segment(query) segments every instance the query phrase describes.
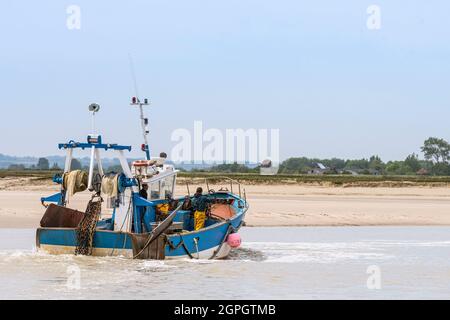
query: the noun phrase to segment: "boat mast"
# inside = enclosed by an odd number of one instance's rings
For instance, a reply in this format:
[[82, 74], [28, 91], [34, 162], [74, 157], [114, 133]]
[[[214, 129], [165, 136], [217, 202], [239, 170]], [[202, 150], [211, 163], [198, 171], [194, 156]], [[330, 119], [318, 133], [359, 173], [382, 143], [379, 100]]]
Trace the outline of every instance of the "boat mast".
[[149, 105], [148, 99], [145, 98], [143, 103], [140, 101], [139, 96], [137, 83], [132, 56], [129, 54], [130, 69], [132, 74], [133, 82], [135, 90], [135, 95], [132, 99], [131, 106], [139, 106], [140, 111], [140, 115], [141, 125], [143, 135], [144, 143], [141, 147], [141, 150], [145, 152], [147, 160], [150, 160], [150, 151], [148, 141], [149, 130], [148, 125], [149, 125], [148, 118], [145, 118], [143, 108], [144, 105]]
[[143, 106], [149, 105], [148, 99], [146, 98], [145, 97], [144, 102], [141, 102], [138, 97], [133, 97], [132, 100], [131, 105], [134, 106], [139, 106], [140, 112], [140, 117], [144, 143], [141, 148], [145, 153], [146, 155], [146, 159], [150, 161], [150, 151], [148, 141], [149, 130], [148, 125], [149, 124], [148, 120], [149, 119], [144, 116]]
[[96, 134], [95, 125], [95, 114], [100, 111], [100, 106], [95, 103], [91, 103], [88, 108], [91, 113], [92, 111], [92, 133], [88, 137], [88, 143], [93, 145], [91, 147], [90, 163], [89, 167], [88, 184], [88, 188], [90, 191], [94, 191], [93, 185], [94, 163], [94, 158], [97, 158], [99, 170], [103, 175], [103, 171], [102, 169], [98, 150], [96, 148], [96, 144], [101, 143], [101, 136]]

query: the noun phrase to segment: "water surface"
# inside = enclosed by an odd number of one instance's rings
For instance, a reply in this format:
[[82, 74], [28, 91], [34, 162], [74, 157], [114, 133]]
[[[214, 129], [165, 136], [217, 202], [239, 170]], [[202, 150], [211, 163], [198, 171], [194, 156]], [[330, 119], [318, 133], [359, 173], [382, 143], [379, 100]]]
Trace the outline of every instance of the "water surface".
[[[450, 227], [326, 227], [310, 228], [295, 227], [290, 228], [243, 228], [241, 233], [244, 240], [243, 248], [234, 251], [228, 260], [221, 261], [195, 260], [169, 261], [149, 261], [133, 260], [117, 257], [98, 258], [67, 255], [53, 256], [37, 252], [34, 247], [34, 229], [0, 229], [0, 299], [267, 299], [450, 299]], [[366, 284], [370, 275], [366, 272], [370, 266], [376, 266], [380, 272], [381, 290], [370, 290]], [[79, 287], [73, 277], [80, 270]]]

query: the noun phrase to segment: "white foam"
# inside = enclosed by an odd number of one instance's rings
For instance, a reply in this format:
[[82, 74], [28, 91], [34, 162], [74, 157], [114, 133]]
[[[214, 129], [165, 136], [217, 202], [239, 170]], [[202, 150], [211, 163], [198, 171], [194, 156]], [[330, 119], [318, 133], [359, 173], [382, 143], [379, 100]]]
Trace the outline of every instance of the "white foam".
[[383, 249], [375, 246], [369, 242], [361, 242], [345, 243], [341, 242], [335, 243], [290, 243], [268, 242], [245, 243], [244, 248], [250, 250], [256, 250], [261, 252], [265, 259], [262, 261], [268, 263], [296, 263], [303, 262], [326, 263], [334, 263], [349, 260], [371, 260], [390, 259], [395, 256], [385, 253]]

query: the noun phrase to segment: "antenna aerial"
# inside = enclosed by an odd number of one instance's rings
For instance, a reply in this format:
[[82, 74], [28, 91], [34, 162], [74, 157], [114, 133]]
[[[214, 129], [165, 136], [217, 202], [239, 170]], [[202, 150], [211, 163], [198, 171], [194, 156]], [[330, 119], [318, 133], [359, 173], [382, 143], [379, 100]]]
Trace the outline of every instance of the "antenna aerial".
[[139, 99], [139, 96], [137, 82], [134, 67], [133, 60], [131, 55], [129, 52], [129, 60], [131, 73], [134, 87], [136, 98]]

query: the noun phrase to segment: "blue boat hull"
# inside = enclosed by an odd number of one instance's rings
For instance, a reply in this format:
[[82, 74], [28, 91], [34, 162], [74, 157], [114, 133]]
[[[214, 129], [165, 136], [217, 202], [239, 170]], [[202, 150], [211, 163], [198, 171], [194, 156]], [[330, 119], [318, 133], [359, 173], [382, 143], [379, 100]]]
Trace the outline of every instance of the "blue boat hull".
[[[165, 247], [165, 255], [166, 259], [188, 258], [209, 259], [213, 258], [220, 259], [225, 258], [229, 253], [231, 249], [226, 242], [226, 238], [231, 230], [234, 232], [238, 231], [242, 224], [245, 215], [245, 211], [239, 213], [231, 219], [227, 221], [217, 223], [198, 231], [187, 232], [179, 234], [168, 235], [168, 241]], [[36, 236], [36, 243], [38, 250], [52, 254], [74, 254], [77, 242], [76, 233], [76, 229], [70, 228], [38, 228]], [[124, 232], [120, 232], [101, 230], [97, 230], [94, 236], [92, 256], [121, 256], [133, 258], [133, 247], [132, 234]]]

